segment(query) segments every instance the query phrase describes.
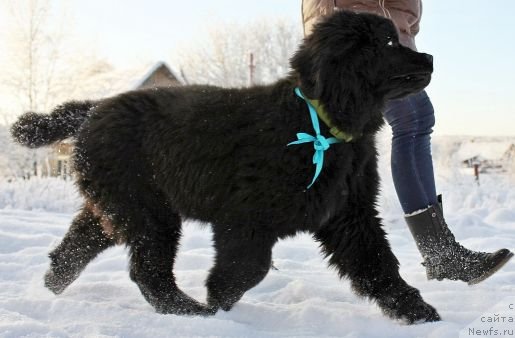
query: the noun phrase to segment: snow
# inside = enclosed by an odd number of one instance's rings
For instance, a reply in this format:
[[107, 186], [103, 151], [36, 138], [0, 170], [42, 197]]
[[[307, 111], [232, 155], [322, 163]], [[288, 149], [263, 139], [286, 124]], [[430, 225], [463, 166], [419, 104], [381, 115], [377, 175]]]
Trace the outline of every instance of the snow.
[[55, 212], [66, 213], [64, 212], [72, 213], [80, 208], [82, 201], [75, 187], [71, 182], [53, 178], [40, 178], [28, 180], [19, 179], [9, 183], [7, 181], [0, 179], [0, 209], [17, 209]]
[[[279, 270], [272, 270], [260, 284], [248, 292], [231, 312], [220, 312], [208, 318], [156, 314], [141, 295], [136, 285], [130, 281], [127, 269], [127, 250], [123, 247], [115, 247], [101, 254], [62, 295], [56, 296], [43, 287], [42, 277], [49, 264], [47, 253], [60, 241], [81, 201], [72, 183], [55, 179], [33, 179], [28, 181], [0, 182], [0, 337], [397, 337], [445, 337], [470, 336], [468, 330], [472, 324], [514, 329], [514, 323], [483, 323], [476, 321], [482, 316], [497, 313], [515, 302], [512, 297], [515, 293], [515, 262], [511, 262], [491, 278], [472, 287], [460, 282], [444, 281], [427, 281], [414, 243], [404, 222], [389, 175], [388, 156], [383, 156], [380, 163], [383, 186], [379, 203], [392, 248], [401, 263], [401, 275], [412, 285], [419, 288], [425, 300], [435, 307], [443, 318], [442, 322], [409, 326], [386, 318], [374, 304], [353, 294], [347, 281], [339, 279], [335, 271], [327, 268], [315, 242], [306, 234], [281, 242], [273, 249], [274, 264]], [[437, 184], [444, 196], [444, 208], [447, 220], [458, 240], [469, 248], [487, 251], [504, 247], [515, 248], [515, 181], [512, 174], [484, 174], [478, 187], [471, 173], [453, 169], [459, 167], [459, 160], [455, 155], [454, 141], [436, 140], [434, 148], [435, 163], [438, 174]], [[196, 299], [205, 300], [206, 292], [203, 284], [212, 263], [211, 233], [208, 227], [189, 221], [184, 227], [184, 235], [175, 269], [180, 287]], [[380, 153], [387, 154], [389, 145], [386, 134], [380, 136]], [[507, 313], [515, 318], [515, 309]]]

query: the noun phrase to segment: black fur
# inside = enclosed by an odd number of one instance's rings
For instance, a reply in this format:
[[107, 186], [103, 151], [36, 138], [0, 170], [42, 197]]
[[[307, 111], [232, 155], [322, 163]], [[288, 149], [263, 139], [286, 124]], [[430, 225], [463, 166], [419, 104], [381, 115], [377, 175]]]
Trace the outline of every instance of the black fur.
[[[96, 254], [117, 241], [124, 241], [130, 248], [130, 276], [138, 285], [145, 298], [161, 313], [212, 314], [218, 309], [229, 310], [247, 290], [258, 284], [270, 269], [272, 248], [278, 239], [304, 232], [311, 233], [341, 277], [349, 278], [356, 293], [374, 300], [389, 316], [409, 322], [440, 320], [437, 312], [421, 298], [419, 292], [404, 281], [398, 273], [398, 263], [389, 246], [375, 206], [379, 183], [374, 135], [383, 123], [381, 111], [387, 99], [400, 97], [419, 91], [429, 83], [432, 66], [431, 57], [399, 46], [395, 28], [390, 21], [373, 15], [339, 12], [316, 26], [312, 35], [305, 40], [291, 61], [293, 71], [290, 76], [271, 85], [240, 89], [226, 89], [209, 86], [190, 86], [130, 92], [99, 102], [90, 115], [78, 114], [84, 121], [77, 133], [74, 161], [77, 172], [77, 183], [87, 202], [61, 244], [51, 253], [52, 265], [46, 277], [47, 286], [56, 293], [65, 289]], [[172, 270], [181, 233], [181, 221], [185, 217], [212, 224], [216, 258], [206, 283], [208, 290], [207, 306], [196, 301], [178, 290]], [[355, 141], [333, 145], [326, 153], [322, 173], [311, 189], [306, 189], [314, 174], [312, 162], [313, 146], [309, 144], [286, 147], [301, 132], [314, 133], [306, 104], [293, 93], [298, 85], [308, 97], [319, 99], [335, 124], [355, 137]], [[45, 144], [33, 134], [24, 137], [32, 140], [30, 144]], [[326, 127], [322, 124], [322, 135], [330, 136]], [[53, 129], [53, 135], [63, 132], [63, 138], [68, 132]]]
[[72, 101], [59, 106], [54, 109], [50, 115], [28, 112], [21, 116], [16, 123], [11, 126], [11, 134], [15, 141], [30, 148], [35, 148], [50, 144], [63, 139], [74, 136], [84, 121], [89, 115], [90, 109], [95, 105], [90, 101]]

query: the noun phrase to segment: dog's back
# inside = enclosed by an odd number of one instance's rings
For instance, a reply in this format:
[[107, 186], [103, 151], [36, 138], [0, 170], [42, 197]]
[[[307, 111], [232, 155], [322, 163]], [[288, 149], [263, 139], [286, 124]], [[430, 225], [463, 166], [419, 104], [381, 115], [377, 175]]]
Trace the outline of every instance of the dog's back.
[[[291, 96], [292, 81], [286, 81], [278, 84], [248, 89], [227, 89], [205, 86], [166, 88], [127, 93], [98, 104], [77, 135], [74, 160], [78, 175], [78, 184], [90, 199], [100, 198], [109, 187], [127, 187], [127, 196], [131, 185], [136, 190], [144, 189], [148, 194], [139, 194], [140, 200], [153, 195], [155, 190], [165, 195], [177, 212], [186, 217], [211, 222], [215, 219], [227, 222], [264, 219], [268, 224], [272, 218], [279, 222], [285, 217], [304, 215], [298, 211], [305, 206], [304, 188], [312, 175], [310, 160], [312, 153], [311, 147], [289, 148], [285, 145], [294, 139], [297, 131], [309, 131], [311, 123], [305, 105]], [[326, 178], [322, 176], [320, 186], [324, 186]], [[283, 94], [288, 100], [280, 100]], [[274, 206], [281, 206], [278, 211]]]

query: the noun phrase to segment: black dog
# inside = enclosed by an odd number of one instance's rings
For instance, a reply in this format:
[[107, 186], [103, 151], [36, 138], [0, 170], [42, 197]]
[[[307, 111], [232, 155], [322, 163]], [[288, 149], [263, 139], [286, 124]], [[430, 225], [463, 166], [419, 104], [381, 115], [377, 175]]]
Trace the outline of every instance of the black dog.
[[[435, 309], [423, 301], [417, 289], [410, 286], [399, 276], [398, 263], [390, 248], [375, 207], [379, 181], [374, 136], [384, 121], [381, 112], [386, 101], [418, 92], [429, 83], [432, 70], [432, 58], [399, 45], [396, 31], [391, 21], [373, 15], [340, 12], [319, 23], [291, 60], [292, 72], [288, 77], [271, 85], [240, 89], [228, 89], [209, 86], [190, 86], [130, 92], [97, 102], [73, 102], [62, 105], [48, 116], [28, 113], [13, 126], [12, 134], [21, 143], [35, 148], [73, 135], [76, 140], [74, 159], [78, 186], [86, 201], [60, 245], [50, 253], [51, 265], [45, 277], [46, 286], [55, 293], [61, 293], [98, 253], [118, 242], [130, 247], [130, 275], [146, 299], [160, 313], [191, 314], [212, 314], [219, 309], [228, 310], [249, 290], [264, 278], [270, 268], [272, 247], [280, 239], [302, 232], [310, 232], [341, 277], [349, 278], [355, 291], [374, 300], [387, 315], [410, 322], [440, 320]], [[178, 289], [172, 270], [181, 233], [181, 221], [185, 217], [212, 224], [216, 258], [206, 283], [208, 291], [207, 305], [197, 302]], [[313, 144], [287, 146], [299, 132], [314, 133], [306, 102], [293, 93], [297, 86], [307, 98], [318, 99], [331, 124], [353, 140], [332, 145], [325, 153], [323, 169], [311, 188], [306, 188], [314, 177]], [[321, 122], [321, 135], [330, 136], [328, 126]]]

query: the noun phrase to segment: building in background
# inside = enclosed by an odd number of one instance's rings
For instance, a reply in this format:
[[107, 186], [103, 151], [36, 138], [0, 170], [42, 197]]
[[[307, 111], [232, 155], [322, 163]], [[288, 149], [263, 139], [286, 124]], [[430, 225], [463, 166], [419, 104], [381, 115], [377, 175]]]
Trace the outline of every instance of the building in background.
[[159, 62], [146, 73], [136, 84], [132, 89], [143, 89], [161, 87], [175, 86], [179, 86], [184, 84], [177, 75], [165, 62]]
[[[40, 165], [40, 175], [44, 176], [61, 177], [65, 179], [71, 178], [72, 172], [71, 157], [73, 150], [73, 140], [69, 139], [55, 144], [50, 151], [47, 158], [46, 163]], [[126, 91], [143, 89], [184, 85], [186, 83], [164, 62], [157, 62], [144, 76], [128, 84]], [[116, 92], [107, 94], [107, 96], [119, 94]]]
[[482, 173], [506, 172], [512, 168], [515, 157], [515, 144], [508, 141], [503, 142], [485, 141], [480, 141], [472, 140], [471, 142], [463, 143], [458, 150], [457, 155], [464, 167], [469, 168], [475, 168]]

